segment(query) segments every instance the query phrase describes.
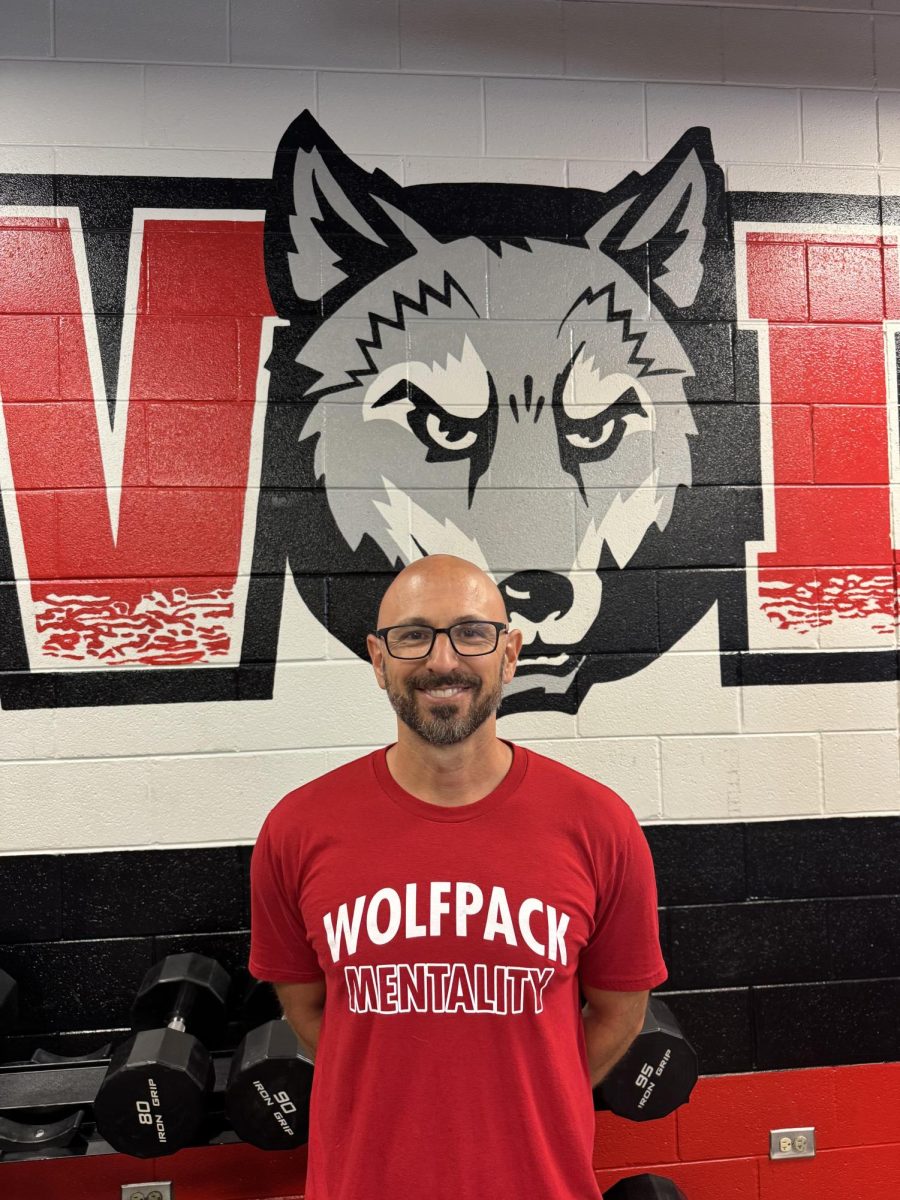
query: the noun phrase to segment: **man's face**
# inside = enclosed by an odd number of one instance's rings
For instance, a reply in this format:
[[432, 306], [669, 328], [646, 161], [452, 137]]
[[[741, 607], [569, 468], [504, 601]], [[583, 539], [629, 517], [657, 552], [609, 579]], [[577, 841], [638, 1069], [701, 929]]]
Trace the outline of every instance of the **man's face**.
[[[400, 721], [429, 744], [446, 747], [464, 741], [495, 715], [502, 699], [503, 684], [512, 678], [521, 637], [517, 631], [501, 633], [495, 650], [488, 655], [459, 655], [446, 634], [438, 634], [427, 658], [402, 659], [389, 656], [383, 640], [370, 636], [369, 649], [379, 686], [383, 687]], [[435, 560], [433, 569], [424, 570], [405, 581], [401, 576], [387, 593], [379, 615], [379, 627], [409, 624], [419, 624], [446, 629], [460, 622], [479, 620], [507, 622], [502, 600], [493, 585], [479, 572], [467, 572], [446, 563], [442, 566]]]
[[[490, 655], [475, 657], [458, 656], [455, 666], [432, 660], [443, 657], [434, 653], [426, 660], [409, 661], [387, 658], [384, 669], [387, 695], [399, 719], [431, 745], [451, 745], [465, 740], [498, 710], [502, 697], [502, 667], [496, 651]], [[483, 660], [488, 660], [489, 670], [479, 669]], [[445, 641], [443, 634], [436, 641]]]

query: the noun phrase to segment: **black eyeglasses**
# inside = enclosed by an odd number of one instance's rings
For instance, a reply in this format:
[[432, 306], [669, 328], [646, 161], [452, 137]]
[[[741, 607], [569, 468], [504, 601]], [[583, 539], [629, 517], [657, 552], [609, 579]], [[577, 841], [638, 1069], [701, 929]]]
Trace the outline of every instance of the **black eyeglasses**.
[[435, 628], [428, 625], [409, 624], [382, 628], [374, 631], [375, 635], [383, 640], [389, 654], [393, 657], [403, 659], [424, 659], [430, 655], [438, 633], [446, 634], [455, 652], [462, 656], [476, 656], [490, 654], [496, 649], [500, 634], [507, 631], [507, 625], [499, 622], [485, 621], [463, 621], [446, 628]]

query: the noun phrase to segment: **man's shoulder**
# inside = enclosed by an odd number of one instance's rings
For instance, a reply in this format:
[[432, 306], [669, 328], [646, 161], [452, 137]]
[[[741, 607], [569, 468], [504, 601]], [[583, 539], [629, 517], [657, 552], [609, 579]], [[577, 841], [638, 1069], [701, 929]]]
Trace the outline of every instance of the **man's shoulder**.
[[[622, 821], [630, 823], [634, 818], [632, 810], [625, 800], [615, 791], [596, 777], [554, 758], [528, 748], [528, 781], [530, 785], [552, 790], [551, 795], [571, 810], [582, 805], [586, 812], [595, 816], [599, 814], [616, 823]], [[598, 770], [602, 768], [602, 764], [598, 764]]]
[[284, 795], [272, 808], [267, 819], [268, 824], [288, 823], [294, 825], [301, 814], [313, 815], [324, 807], [331, 812], [346, 799], [359, 794], [359, 789], [371, 778], [372, 760], [379, 751], [368, 753], [336, 767], [296, 787]]

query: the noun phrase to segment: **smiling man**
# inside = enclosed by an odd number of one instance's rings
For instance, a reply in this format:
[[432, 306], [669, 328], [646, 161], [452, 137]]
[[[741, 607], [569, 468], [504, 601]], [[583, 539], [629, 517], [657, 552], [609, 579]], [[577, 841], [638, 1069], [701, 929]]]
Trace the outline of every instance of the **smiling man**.
[[602, 784], [497, 736], [496, 715], [504, 688], [513, 678], [522, 635], [509, 627], [501, 594], [485, 573], [461, 559], [437, 554], [409, 565], [386, 591], [368, 645], [374, 672], [398, 716], [397, 742], [290, 792], [268, 815], [252, 859], [251, 973], [274, 983], [287, 1018], [316, 1061], [310, 1119], [306, 1200], [523, 1200], [594, 1200], [601, 1195], [592, 1168], [594, 1120], [591, 1090], [625, 1051], [642, 1025], [648, 992], [666, 977], [658, 943], [655, 884], [649, 850], [629, 807]]

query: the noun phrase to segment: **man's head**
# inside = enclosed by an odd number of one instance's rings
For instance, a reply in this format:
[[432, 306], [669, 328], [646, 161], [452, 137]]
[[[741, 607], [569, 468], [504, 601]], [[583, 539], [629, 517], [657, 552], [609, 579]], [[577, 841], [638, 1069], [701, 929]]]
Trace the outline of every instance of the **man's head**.
[[[385, 638], [370, 634], [366, 640], [378, 683], [386, 691], [401, 723], [431, 745], [450, 745], [462, 742], [488, 721], [493, 722], [502, 697], [502, 687], [512, 679], [522, 639], [518, 630], [506, 630], [507, 616], [503, 600], [497, 586], [482, 570], [467, 561], [450, 555], [432, 555], [411, 564], [397, 575], [383, 596], [378, 615], [378, 630], [396, 626], [417, 625], [446, 629], [461, 623], [498, 622], [504, 625], [493, 652], [469, 656], [456, 650], [446, 634], [438, 634], [426, 658], [398, 658], [389, 653]], [[457, 642], [462, 645], [469, 630], [462, 630]]]

